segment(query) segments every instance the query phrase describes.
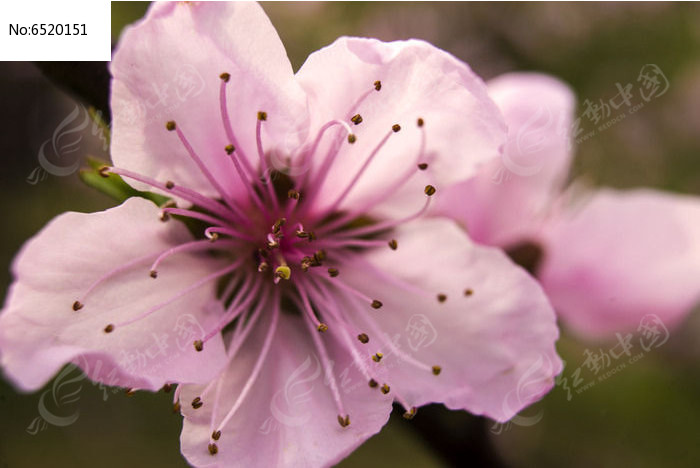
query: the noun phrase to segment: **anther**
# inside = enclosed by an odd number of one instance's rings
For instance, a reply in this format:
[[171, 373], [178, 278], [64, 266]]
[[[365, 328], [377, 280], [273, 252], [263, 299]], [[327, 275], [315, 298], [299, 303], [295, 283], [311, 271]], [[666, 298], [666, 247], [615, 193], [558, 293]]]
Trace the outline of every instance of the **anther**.
[[431, 196], [435, 194], [436, 193], [436, 189], [434, 186], [430, 185], [426, 185], [424, 192], [427, 196]]
[[373, 361], [378, 362], [376, 363], [380, 362], [383, 357], [383, 353], [379, 352], [376, 353], [376, 354], [372, 356]]
[[418, 169], [423, 171], [427, 169], [428, 168], [428, 164], [426, 163], [422, 163], [418, 164]]
[[349, 415], [347, 415], [343, 417], [342, 415], [338, 415], [338, 421], [341, 427], [346, 427], [350, 425]]
[[177, 402], [173, 404], [173, 413], [177, 414], [178, 413], [180, 412], [181, 408], [181, 406], [179, 402]]
[[219, 236], [219, 235], [216, 231], [209, 236], [209, 241], [213, 243], [214, 242], [218, 240]]
[[384, 394], [388, 394], [390, 392], [390, 388], [385, 382], [381, 387], [381, 392]]
[[380, 91], [382, 86], [381, 81], [378, 80], [374, 82], [374, 87], [376, 91]]
[[263, 111], [259, 111], [257, 114], [257, 117], [259, 121], [266, 121], [267, 119], [267, 113]]
[[432, 366], [432, 373], [437, 376], [438, 375], [441, 373], [441, 367], [436, 365], [434, 366]]
[[287, 194], [289, 199], [293, 199], [298, 200], [300, 199], [300, 194], [297, 190], [291, 189], [290, 189]]
[[203, 349], [203, 341], [201, 340], [195, 340], [193, 344], [195, 349], [197, 352], [201, 352]]
[[282, 226], [286, 224], [287, 219], [283, 217], [281, 218], [280, 218], [276, 221], [275, 222], [272, 227], [272, 232], [275, 233], [279, 232]]
[[397, 250], [398, 246], [397, 240], [393, 239], [388, 242], [389, 247], [393, 250]]
[[211, 444], [208, 444], [208, 450], [209, 452], [212, 456], [217, 454], [218, 452], [218, 448], [217, 444], [213, 443], [209, 443]]
[[417, 126], [419, 127], [423, 127], [424, 123], [424, 120], [422, 118], [418, 118], [417, 121]]
[[464, 295], [468, 297], [469, 296], [473, 295], [473, 290], [469, 288], [464, 290]]
[[113, 332], [114, 328], [114, 326], [113, 324], [109, 324], [104, 328], [104, 332], [106, 333], [110, 333]]
[[125, 390], [125, 394], [130, 397], [134, 395], [136, 391], [132, 388], [128, 388], [126, 389]]
[[165, 222], [166, 222], [170, 219], [170, 215], [166, 212], [165, 211], [161, 211], [159, 217], [160, 221]]
[[326, 259], [326, 251], [322, 249], [320, 249], [314, 253], [314, 257], [317, 261], [321, 262]]
[[201, 397], [198, 397], [194, 398], [191, 404], [194, 409], [198, 409], [202, 407], [203, 405], [203, 401], [202, 403]]
[[322, 323], [320, 323], [317, 328], [318, 331], [324, 333], [322, 332], [326, 332], [328, 330], [328, 326], [326, 324]]
[[289, 280], [291, 276], [291, 271], [290, 267], [285, 265], [281, 265], [276, 268], [275, 272], [275, 276], [280, 279]]
[[370, 379], [368, 383], [369, 387], [372, 388], [376, 388], [378, 385], [377, 381], [373, 379]]
[[221, 431], [219, 430], [215, 430], [212, 434], [211, 438], [214, 440], [219, 440], [221, 436]]
[[337, 277], [339, 274], [339, 270], [336, 268], [328, 268], [328, 273], [330, 277]]
[[227, 83], [230, 79], [230, 74], [225, 72], [223, 74], [222, 72], [219, 76], [221, 80]]
[[356, 125], [360, 125], [358, 124], [362, 123], [363, 119], [360, 114], [355, 114], [351, 119], [351, 121]]
[[356, 137], [354, 134], [348, 134], [348, 136], [347, 138], [349, 143], [351, 144], [355, 143], [357, 138]]
[[392, 127], [392, 131], [395, 133], [399, 132], [401, 130], [401, 126], [398, 124], [394, 124]]
[[175, 185], [173, 181], [168, 180], [165, 184], [165, 186], [168, 190], [172, 190], [173, 189]]
[[437, 298], [438, 302], [443, 303], [447, 300], [447, 295], [442, 293], [438, 294], [437, 293]]
[[363, 333], [362, 333], [358, 335], [357, 338], [361, 343], [366, 344], [369, 342], [369, 338], [367, 334]]
[[170, 393], [170, 392], [172, 389], [172, 385], [168, 383], [166, 383], [163, 387], [162, 389], [164, 393]]
[[226, 146], [225, 147], [224, 149], [227, 154], [230, 155], [235, 151], [235, 149], [234, 145], [230, 144]]
[[109, 177], [109, 173], [110, 167], [108, 166], [101, 166], [98, 170], [99, 175], [104, 178], [105, 178]]
[[149, 274], [151, 278], [156, 279], [158, 275], [157, 271], [155, 270], [151, 270]]
[[269, 265], [267, 262], [263, 261], [258, 265], [258, 272], [264, 272], [268, 270], [269, 269]]
[[83, 308], [85, 306], [79, 301], [75, 301], [72, 306], [73, 311], [77, 311]]
[[166, 124], [166, 129], [169, 131], [173, 131], [176, 129], [176, 125], [175, 121], [168, 121]]
[[404, 419], [410, 420], [414, 418], [417, 412], [417, 408], [416, 407], [412, 407], [403, 414]]
[[381, 308], [383, 304], [381, 301], [377, 300], [373, 300], [371, 304], [371, 307], [375, 309], [377, 309]]

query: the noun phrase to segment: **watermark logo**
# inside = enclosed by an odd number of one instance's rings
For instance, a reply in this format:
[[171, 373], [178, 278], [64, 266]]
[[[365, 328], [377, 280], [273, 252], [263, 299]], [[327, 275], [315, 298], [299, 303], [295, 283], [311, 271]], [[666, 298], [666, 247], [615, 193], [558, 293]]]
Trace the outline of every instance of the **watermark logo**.
[[409, 320], [404, 330], [407, 334], [406, 339], [411, 350], [416, 351], [429, 346], [435, 342], [437, 338], [437, 332], [427, 316], [420, 314], [414, 314]]

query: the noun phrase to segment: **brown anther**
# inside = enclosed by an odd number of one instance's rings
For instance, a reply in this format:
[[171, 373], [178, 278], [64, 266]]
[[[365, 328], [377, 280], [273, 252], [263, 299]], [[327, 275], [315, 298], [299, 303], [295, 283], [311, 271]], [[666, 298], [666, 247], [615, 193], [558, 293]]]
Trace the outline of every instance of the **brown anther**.
[[191, 404], [194, 409], [198, 409], [202, 407], [203, 405], [203, 401], [202, 403], [201, 397], [198, 397], [194, 398]]
[[300, 194], [297, 190], [291, 189], [290, 189], [287, 194], [289, 199], [293, 199], [298, 200], [300, 199]]
[[417, 408], [415, 407], [413, 407], [406, 411], [405, 411], [403, 415], [404, 419], [409, 420], [413, 419], [415, 416], [417, 412]]
[[213, 243], [214, 242], [218, 240], [219, 236], [219, 234], [215, 232], [211, 234], [209, 238], [209, 241]]
[[377, 309], [381, 308], [383, 304], [381, 301], [377, 300], [373, 300], [371, 304], [371, 307], [375, 309]]
[[369, 342], [369, 338], [367, 334], [363, 333], [362, 333], [358, 335], [357, 338], [361, 343], [366, 344]]
[[257, 114], [257, 117], [259, 121], [266, 121], [267, 119], [267, 113], [263, 111], [259, 111]]
[[72, 306], [72, 309], [75, 311], [77, 311], [83, 308], [84, 306], [81, 302], [77, 301], [75, 301]]
[[314, 232], [313, 231], [309, 231], [308, 234], [308, 238], [309, 242], [311, 242], [316, 239], [316, 236]]
[[437, 376], [438, 375], [441, 373], [441, 367], [436, 365], [434, 366], [432, 366], [432, 373]]
[[347, 138], [348, 142], [351, 144], [355, 143], [357, 139], [355, 135], [353, 134], [349, 134]]
[[437, 298], [438, 302], [443, 303], [447, 300], [447, 295], [442, 293], [438, 293], [440, 294], [437, 294]]
[[179, 402], [177, 402], [173, 404], [173, 413], [179, 413], [181, 409], [181, 406]]
[[170, 219], [170, 215], [166, 212], [161, 210], [159, 218], [161, 220], [159, 221], [166, 222]]
[[397, 240], [393, 239], [389, 241], [388, 244], [392, 251], [393, 250], [397, 250], [398, 246]]
[[383, 353], [379, 352], [376, 353], [376, 354], [372, 356], [372, 360], [377, 363], [380, 362], [383, 357]]
[[435, 194], [436, 193], [436, 189], [434, 186], [430, 185], [426, 185], [424, 192], [427, 196], [431, 196]]
[[166, 129], [169, 131], [173, 131], [176, 129], [176, 125], [175, 121], [168, 121], [166, 124]]
[[219, 76], [221, 80], [227, 83], [230, 79], [230, 74], [225, 72], [223, 74], [222, 72]]
[[110, 167], [108, 166], [101, 166], [98, 170], [99, 175], [104, 178], [105, 178], [109, 177], [109, 173]]
[[368, 383], [369, 387], [372, 388], [376, 388], [378, 385], [377, 381], [373, 379], [370, 379]]
[[424, 120], [422, 118], [418, 118], [417, 121], [417, 126], [419, 127], [423, 127], [424, 123]]
[[423, 171], [427, 169], [428, 168], [428, 164], [426, 163], [421, 163], [417, 165], [418, 169]]
[[156, 279], [158, 275], [157, 271], [155, 270], [151, 270], [149, 274], [151, 278]]
[[134, 395], [136, 391], [136, 390], [132, 388], [129, 388], [125, 389], [125, 394], [130, 397]]
[[473, 290], [469, 288], [464, 290], [464, 295], [468, 297], [473, 295]]
[[173, 181], [168, 180], [165, 184], [165, 186], [168, 190], [172, 190], [173, 189], [175, 185]]
[[211, 438], [218, 441], [220, 439], [221, 435], [221, 431], [219, 430], [215, 430], [212, 434]]
[[376, 91], [380, 91], [382, 86], [381, 81], [378, 80], [374, 82], [374, 88]]
[[104, 328], [104, 332], [106, 333], [110, 333], [113, 332], [114, 328], [114, 326], [113, 324], [109, 324]]
[[360, 114], [355, 114], [351, 119], [351, 121], [356, 125], [360, 125], [358, 124], [362, 123], [363, 119]]
[[315, 258], [320, 262], [326, 259], [326, 251], [322, 249], [320, 249], [314, 253], [314, 258]]
[[230, 144], [226, 146], [225, 145], [224, 149], [227, 154], [230, 155], [235, 151], [235, 149], [234, 145]]
[[309, 237], [309, 233], [305, 231], [301, 230], [297, 230], [296, 232], [296, 236], [300, 238], [307, 238]]
[[166, 383], [163, 387], [162, 389], [164, 393], [170, 393], [172, 389], [172, 385], [168, 383]]
[[344, 417], [340, 415], [338, 415], [338, 421], [341, 427], [346, 427], [350, 425], [349, 415], [347, 415]]
[[339, 274], [339, 270], [336, 268], [328, 268], [328, 273], [330, 277], [337, 277]]
[[280, 218], [276, 221], [275, 222], [272, 227], [272, 232], [275, 233], [279, 232], [281, 228], [286, 222], [286, 218], [282, 217], [283, 218]]
[[213, 443], [209, 443], [211, 444], [208, 444], [208, 450], [209, 452], [212, 456], [217, 454], [218, 452], [218, 448], [217, 444]]
[[258, 265], [258, 272], [264, 272], [268, 270], [269, 269], [269, 265], [267, 262], [263, 261]]
[[383, 394], [388, 394], [390, 392], [390, 388], [386, 383], [382, 385], [380, 389]]
[[201, 352], [203, 349], [203, 341], [201, 340], [195, 340], [193, 344], [195, 349], [197, 352]]
[[392, 127], [392, 131], [395, 133], [399, 132], [401, 130], [401, 126], [398, 124], [394, 124]]
[[322, 323], [320, 323], [317, 328], [318, 331], [324, 333], [322, 332], [326, 332], [328, 330], [328, 326], [326, 324]]

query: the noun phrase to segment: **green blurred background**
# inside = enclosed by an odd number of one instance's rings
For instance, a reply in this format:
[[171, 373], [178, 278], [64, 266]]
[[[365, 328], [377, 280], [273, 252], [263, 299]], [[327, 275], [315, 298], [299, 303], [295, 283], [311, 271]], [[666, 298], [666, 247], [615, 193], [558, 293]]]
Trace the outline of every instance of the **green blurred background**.
[[[643, 185], [700, 196], [700, 5], [673, 3], [498, 3], [264, 3], [296, 70], [308, 54], [342, 35], [371, 36], [385, 40], [421, 38], [455, 54], [486, 79], [511, 70], [536, 70], [554, 74], [572, 85], [581, 101], [607, 101], [617, 93], [616, 84], [635, 83], [642, 65], [656, 63], [671, 83], [668, 92], [608, 129], [576, 145], [575, 175], [595, 184], [625, 188]], [[413, 422], [394, 417], [381, 434], [373, 438], [342, 463], [342, 467], [429, 466], [620, 466], [700, 466], [700, 339], [700, 314], [696, 313], [672, 334], [667, 344], [568, 401], [565, 389], [557, 386], [544, 400], [523, 413], [542, 417], [538, 424], [495, 427], [488, 421], [434, 407], [421, 410]], [[80, 414], [76, 421], [63, 427], [35, 425], [41, 392], [20, 395], [6, 382], [0, 379], [0, 468], [52, 466], [187, 466], [179, 453], [180, 417], [171, 413], [170, 395], [139, 393], [132, 397], [82, 381], [74, 402], [49, 408], [58, 415]], [[0, 63], [1, 126], [0, 153], [4, 157], [0, 203], [4, 228], [0, 232], [0, 294], [3, 298], [11, 277], [6, 268], [23, 242], [57, 214], [69, 210], [90, 212], [111, 206], [113, 201], [83, 186], [75, 175], [60, 177], [35, 172], [40, 147], [75, 108], [77, 100], [54, 84], [31, 63]], [[584, 364], [584, 350], [609, 349], [610, 343], [581, 343], [565, 332], [558, 349], [571, 370]], [[112, 3], [112, 33], [115, 44], [122, 27], [144, 15], [147, 3]], [[87, 126], [72, 157], [81, 161], [86, 154], [108, 157], [101, 141]], [[49, 64], [40, 66], [49, 77], [65, 82]], [[596, 127], [582, 119], [584, 134]], [[96, 73], [95, 88], [105, 84]]]

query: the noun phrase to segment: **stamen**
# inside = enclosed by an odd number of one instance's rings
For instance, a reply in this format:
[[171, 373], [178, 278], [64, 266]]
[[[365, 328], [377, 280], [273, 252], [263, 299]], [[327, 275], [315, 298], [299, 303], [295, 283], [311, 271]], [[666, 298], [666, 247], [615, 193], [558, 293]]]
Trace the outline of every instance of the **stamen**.
[[438, 302], [443, 303], [447, 300], [447, 298], [446, 294], [441, 293], [437, 295], [437, 298]]
[[357, 336], [357, 337], [360, 342], [364, 344], [366, 344], [369, 342], [369, 338], [367, 334], [363, 333], [362, 333]]
[[270, 325], [259, 356], [250, 375], [233, 406], [216, 429], [221, 432], [233, 416], [242, 404], [258, 377], [268, 353], [276, 330], [280, 313], [279, 294], [278, 292], [273, 302], [275, 305]]
[[385, 382], [381, 387], [380, 389], [383, 394], [388, 394], [390, 391], [390, 387]]
[[[181, 244], [167, 250], [159, 255], [151, 266], [150, 269], [150, 276], [155, 279], [157, 276], [157, 271], [160, 264], [167, 258], [177, 253], [213, 249], [219, 249], [226, 248], [222, 245], [212, 246], [210, 240], [195, 240], [197, 241], [192, 241]], [[229, 247], [236, 244], [231, 243], [227, 243]]]
[[432, 366], [432, 373], [437, 376], [438, 375], [441, 373], [441, 367], [436, 365], [434, 366]]
[[351, 119], [351, 120], [355, 125], [359, 125], [363, 120], [362, 116], [359, 114], [355, 114]]
[[372, 360], [375, 362], [379, 363], [383, 357], [383, 353], [379, 352], [378, 352], [373, 355], [372, 356]]
[[417, 165], [418, 169], [422, 171], [426, 170], [428, 168], [428, 164], [426, 163], [421, 163]]
[[328, 273], [330, 277], [337, 277], [339, 274], [339, 272], [337, 268], [328, 268]]
[[261, 134], [262, 128], [262, 122], [267, 121], [267, 112], [259, 111], [257, 115], [256, 128], [256, 145], [260, 163], [260, 170], [262, 174], [263, 185], [266, 186], [269, 198], [274, 207], [274, 211], [277, 211], [279, 207], [276, 194], [275, 194], [273, 185], [271, 181], [271, 172], [268, 168], [263, 147]]
[[393, 239], [388, 242], [389, 247], [393, 250], [397, 250], [398, 246], [397, 240]]
[[473, 290], [471, 289], [465, 289], [464, 294], [464, 295], [468, 297], [473, 295]]
[[414, 418], [417, 412], [417, 408], [415, 407], [416, 406], [412, 407], [406, 411], [405, 411], [403, 415], [404, 419], [411, 420]]
[[374, 88], [376, 91], [380, 91], [382, 86], [382, 85], [381, 81], [378, 80], [374, 82]]
[[349, 415], [345, 415], [344, 418], [342, 415], [338, 415], [338, 421], [341, 427], [346, 427], [350, 425]]
[[198, 409], [202, 407], [203, 405], [203, 401], [202, 403], [201, 397], [197, 397], [192, 401], [191, 405], [194, 409]]

